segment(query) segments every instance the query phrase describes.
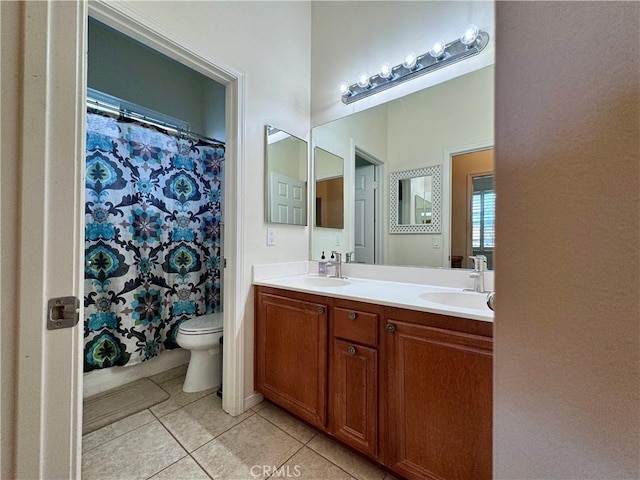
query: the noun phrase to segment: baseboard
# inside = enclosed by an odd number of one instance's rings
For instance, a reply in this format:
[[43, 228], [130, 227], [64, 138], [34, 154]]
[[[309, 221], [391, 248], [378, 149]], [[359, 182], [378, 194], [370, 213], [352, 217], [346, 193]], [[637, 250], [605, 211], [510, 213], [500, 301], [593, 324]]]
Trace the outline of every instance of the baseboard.
[[263, 401], [264, 398], [262, 394], [256, 393], [255, 393], [245, 398], [244, 403], [244, 411], [246, 411], [256, 405]]
[[188, 363], [190, 358], [190, 352], [181, 348], [165, 351], [159, 356], [144, 362], [132, 366], [114, 367], [98, 370], [94, 370], [83, 375], [83, 397], [86, 398], [134, 381], [139, 379], [148, 377]]

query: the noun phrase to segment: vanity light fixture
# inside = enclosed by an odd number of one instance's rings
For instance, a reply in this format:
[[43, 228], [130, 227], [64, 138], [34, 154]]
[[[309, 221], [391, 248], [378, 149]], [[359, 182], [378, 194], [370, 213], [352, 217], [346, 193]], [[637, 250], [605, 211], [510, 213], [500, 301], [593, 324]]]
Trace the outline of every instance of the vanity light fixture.
[[447, 44], [444, 40], [438, 40], [427, 53], [418, 56], [412, 52], [406, 55], [402, 63], [393, 67], [387, 62], [380, 67], [379, 73], [370, 77], [366, 74], [362, 75], [357, 82], [351, 85], [344, 83], [340, 83], [340, 92], [343, 103], [349, 104], [404, 82], [425, 74], [474, 56], [481, 52], [487, 45], [489, 41], [489, 34], [481, 30], [475, 25], [468, 25], [461, 37]]

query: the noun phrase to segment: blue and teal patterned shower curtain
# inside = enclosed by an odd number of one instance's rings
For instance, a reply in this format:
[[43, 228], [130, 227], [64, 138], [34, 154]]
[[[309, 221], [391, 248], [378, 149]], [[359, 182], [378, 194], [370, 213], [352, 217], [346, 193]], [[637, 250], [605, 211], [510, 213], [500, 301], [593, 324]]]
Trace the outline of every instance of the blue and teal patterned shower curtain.
[[188, 140], [134, 121], [110, 116], [90, 110], [87, 115], [85, 288], [84, 371], [141, 362], [158, 355], [162, 350], [177, 347], [175, 339], [180, 323], [197, 315], [220, 311], [221, 200], [222, 174], [225, 148], [223, 144]]

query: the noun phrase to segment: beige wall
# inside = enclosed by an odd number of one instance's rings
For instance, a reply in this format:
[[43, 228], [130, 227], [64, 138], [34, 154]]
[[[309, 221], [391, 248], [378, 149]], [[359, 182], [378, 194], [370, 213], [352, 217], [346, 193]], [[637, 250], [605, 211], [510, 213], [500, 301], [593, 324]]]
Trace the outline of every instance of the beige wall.
[[497, 2], [496, 117], [497, 255], [494, 381], [494, 477], [500, 479], [563, 478], [640, 479], [640, 376], [639, 229], [640, 207], [640, 2]]
[[22, 12], [18, 2], [0, 2], [0, 70], [0, 86], [1, 90], [0, 117], [1, 132], [0, 151], [1, 208], [0, 215], [1, 240], [0, 311], [0, 433], [0, 478], [5, 479], [14, 478], [14, 456], [16, 384], [17, 316], [18, 274], [17, 270], [19, 195], [16, 178], [19, 170], [19, 137], [20, 111], [19, 99], [21, 95], [21, 63], [20, 20]]

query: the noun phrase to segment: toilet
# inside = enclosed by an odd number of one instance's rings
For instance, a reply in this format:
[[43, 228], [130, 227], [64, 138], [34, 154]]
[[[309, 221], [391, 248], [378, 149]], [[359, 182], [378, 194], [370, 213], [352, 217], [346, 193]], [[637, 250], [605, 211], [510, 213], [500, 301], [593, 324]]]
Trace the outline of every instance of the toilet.
[[220, 345], [219, 341], [223, 333], [223, 313], [214, 313], [193, 318], [182, 323], [178, 330], [176, 341], [179, 346], [191, 352], [190, 360], [185, 380], [183, 386], [183, 391], [189, 393], [196, 392], [220, 386], [222, 375], [222, 362]]

